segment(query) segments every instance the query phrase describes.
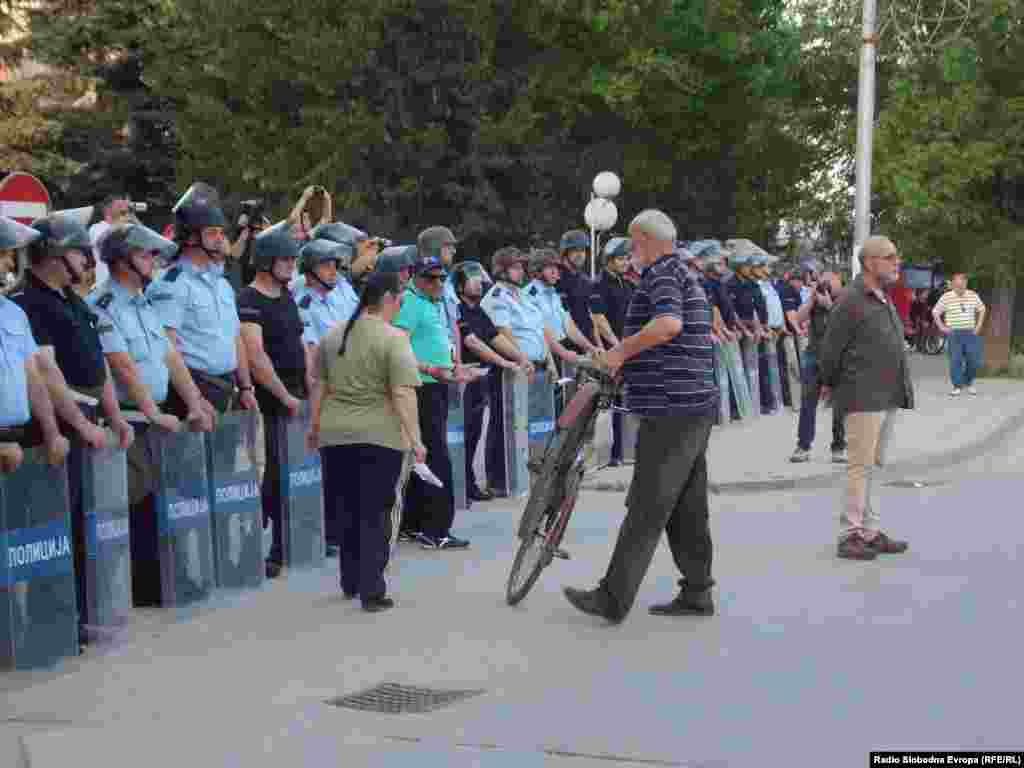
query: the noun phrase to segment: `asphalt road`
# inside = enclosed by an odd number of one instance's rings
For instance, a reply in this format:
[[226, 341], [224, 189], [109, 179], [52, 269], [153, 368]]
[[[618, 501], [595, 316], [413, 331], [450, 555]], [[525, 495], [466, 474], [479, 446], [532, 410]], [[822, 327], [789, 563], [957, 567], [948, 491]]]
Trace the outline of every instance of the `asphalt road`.
[[[937, 485], [882, 489], [880, 509], [886, 530], [911, 542], [910, 552], [871, 563], [841, 562], [834, 557], [839, 498], [833, 491], [712, 497], [719, 615], [709, 618], [666, 619], [647, 615], [646, 605], [673, 595], [676, 577], [666, 547], [660, 548], [633, 612], [623, 625], [610, 627], [574, 611], [560, 594], [564, 585], [591, 586], [604, 570], [622, 514], [622, 494], [585, 493], [566, 539], [574, 559], [555, 562], [523, 605], [512, 610], [503, 601], [504, 582], [512, 559], [518, 504], [507, 502], [475, 506], [456, 527], [474, 542], [469, 552], [434, 553], [403, 547], [389, 582], [398, 607], [387, 615], [367, 616], [334, 593], [334, 571], [295, 574], [231, 605], [175, 624], [159, 614], [135, 630], [133, 643], [108, 656], [88, 658], [64, 675], [40, 677], [7, 692], [0, 705], [0, 736], [23, 737], [35, 768], [87, 755], [94, 764], [164, 766], [531, 766], [866, 766], [871, 749], [1024, 749], [1020, 698], [1024, 527], [1018, 438], [992, 455], [941, 473], [888, 479]], [[480, 695], [430, 714], [382, 715], [329, 707], [323, 701], [385, 682], [483, 691]]]

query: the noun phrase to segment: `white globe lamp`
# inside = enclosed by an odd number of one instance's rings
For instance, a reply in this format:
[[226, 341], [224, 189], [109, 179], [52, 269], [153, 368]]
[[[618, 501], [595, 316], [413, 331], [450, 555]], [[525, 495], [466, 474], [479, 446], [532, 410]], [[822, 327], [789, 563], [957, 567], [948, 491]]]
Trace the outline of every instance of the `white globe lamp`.
[[585, 222], [590, 229], [597, 232], [603, 232], [612, 228], [617, 220], [617, 208], [611, 200], [603, 197], [594, 197], [587, 205], [584, 212]]
[[608, 199], [615, 198], [621, 192], [621, 182], [618, 176], [614, 173], [609, 171], [598, 173], [593, 182], [593, 192], [597, 197]]

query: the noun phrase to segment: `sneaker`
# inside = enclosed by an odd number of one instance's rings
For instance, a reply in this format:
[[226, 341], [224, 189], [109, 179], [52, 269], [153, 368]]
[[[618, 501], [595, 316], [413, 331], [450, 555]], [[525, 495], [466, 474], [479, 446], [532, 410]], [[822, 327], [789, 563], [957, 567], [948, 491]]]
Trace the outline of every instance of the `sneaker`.
[[382, 597], [375, 597], [362, 600], [362, 607], [363, 611], [373, 613], [385, 611], [394, 606], [394, 602], [391, 598], [380, 596]]
[[977, 396], [978, 394], [976, 387], [972, 386], [971, 385], [968, 389], [968, 394], [972, 396]]
[[959, 388], [953, 388], [950, 394], [951, 397], [957, 397], [961, 395], [961, 389]]
[[399, 543], [412, 543], [421, 542], [425, 535], [421, 532], [403, 531], [399, 531], [398, 540]]
[[832, 451], [832, 462], [844, 464], [848, 462], [847, 448], [834, 448]]
[[837, 549], [837, 556], [844, 559], [865, 560], [874, 560], [877, 556], [877, 551], [869, 546], [859, 534], [853, 534], [839, 542]]
[[810, 451], [802, 448], [798, 447], [790, 457], [790, 463], [805, 463], [810, 461]]
[[421, 545], [422, 549], [431, 550], [462, 549], [469, 547], [470, 543], [468, 540], [460, 539], [451, 535], [438, 538], [433, 538], [422, 534]]
[[265, 563], [265, 575], [267, 579], [276, 579], [281, 575], [283, 568], [282, 564], [268, 560]]
[[879, 531], [875, 537], [865, 545], [879, 554], [900, 554], [906, 552], [909, 545], [907, 541], [896, 540], [889, 537], [883, 532]]
[[581, 590], [570, 587], [564, 587], [563, 593], [569, 602], [580, 611], [587, 614], [603, 618], [607, 621], [614, 624], [620, 623], [625, 616], [617, 611], [609, 594], [600, 587], [593, 590]]

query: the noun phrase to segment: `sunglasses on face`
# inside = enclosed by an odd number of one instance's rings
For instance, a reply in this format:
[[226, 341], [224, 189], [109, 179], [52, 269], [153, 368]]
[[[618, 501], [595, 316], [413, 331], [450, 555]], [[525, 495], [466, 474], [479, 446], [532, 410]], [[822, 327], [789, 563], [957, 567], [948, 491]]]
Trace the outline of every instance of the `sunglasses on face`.
[[427, 280], [434, 282], [442, 282], [446, 277], [442, 274], [429, 274], [422, 276]]

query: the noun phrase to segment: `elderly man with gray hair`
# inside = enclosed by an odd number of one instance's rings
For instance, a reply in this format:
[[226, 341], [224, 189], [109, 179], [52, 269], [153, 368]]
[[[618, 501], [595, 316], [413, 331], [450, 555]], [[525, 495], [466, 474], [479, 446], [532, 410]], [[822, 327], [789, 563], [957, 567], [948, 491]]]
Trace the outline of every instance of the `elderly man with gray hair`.
[[879, 527], [880, 518], [871, 500], [874, 466], [882, 466], [898, 410], [914, 408], [914, 396], [904, 341], [903, 323], [885, 289], [899, 279], [900, 256], [894, 244], [887, 237], [873, 236], [864, 241], [859, 257], [863, 270], [831, 313], [818, 357], [822, 397], [829, 400], [835, 392], [835, 407], [845, 414], [848, 449], [847, 492], [841, 517], [837, 556], [844, 559], [871, 560], [882, 554], [898, 554], [907, 550], [907, 543], [889, 538]]
[[714, 613], [711, 589], [712, 544], [709, 525], [706, 452], [720, 397], [715, 378], [710, 305], [698, 280], [691, 275], [675, 247], [676, 227], [664, 212], [647, 209], [636, 216], [629, 227], [634, 263], [644, 270], [629, 306], [622, 341], [601, 357], [612, 374], [624, 370], [627, 408], [640, 416], [634, 475], [626, 501], [627, 511], [606, 575], [596, 590], [586, 591], [567, 588], [564, 594], [577, 609], [617, 624], [629, 613], [664, 530], [674, 559], [683, 576], [679, 596], [667, 603], [650, 607], [656, 615], [709, 615]]

